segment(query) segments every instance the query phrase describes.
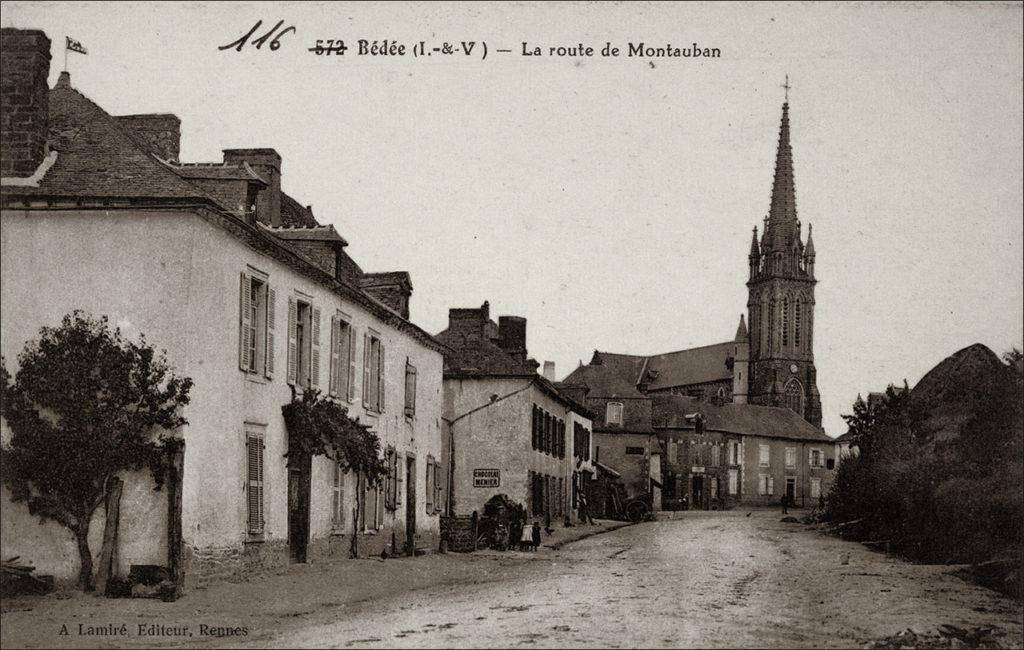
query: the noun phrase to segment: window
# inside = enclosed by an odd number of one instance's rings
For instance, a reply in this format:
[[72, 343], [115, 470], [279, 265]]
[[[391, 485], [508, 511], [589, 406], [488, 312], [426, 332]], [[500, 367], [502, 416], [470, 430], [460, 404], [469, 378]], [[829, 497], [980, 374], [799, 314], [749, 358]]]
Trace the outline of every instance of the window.
[[573, 453], [574, 457], [585, 460], [589, 460], [590, 456], [590, 431], [578, 422], [574, 422], [574, 448]]
[[801, 383], [795, 379], [790, 379], [785, 386], [783, 398], [783, 405], [789, 408], [799, 414], [803, 415], [803, 391]]
[[623, 404], [611, 402], [607, 404], [606, 411], [606, 424], [611, 425], [622, 425], [623, 421]]
[[384, 411], [385, 399], [385, 347], [379, 334], [371, 331], [364, 335], [363, 391], [363, 402], [366, 409], [380, 413]]
[[397, 511], [402, 503], [402, 487], [404, 480], [404, 455], [398, 453], [394, 447], [388, 446], [385, 450], [384, 460], [387, 473], [383, 485], [383, 493], [384, 507], [393, 511]]
[[241, 274], [240, 282], [239, 341], [239, 367], [244, 372], [272, 378], [274, 369], [274, 315], [275, 293], [269, 286], [265, 275], [249, 270]]
[[811, 468], [819, 468], [823, 466], [822, 459], [822, 451], [819, 449], [811, 449], [809, 453], [809, 460]]
[[717, 476], [712, 476], [709, 481], [710, 493], [710, 499], [718, 499], [718, 480]]
[[770, 450], [768, 444], [759, 444], [759, 465], [764, 467], [765, 466], [769, 466], [770, 462]]
[[813, 499], [818, 499], [821, 495], [821, 479], [816, 477], [810, 479], [810, 497]]
[[720, 453], [721, 451], [719, 445], [713, 445], [711, 449], [711, 466], [720, 466]]
[[669, 440], [667, 443], [667, 457], [668, 463], [673, 465], [677, 463], [677, 456], [678, 444], [673, 440]]
[[771, 475], [763, 474], [759, 474], [759, 495], [764, 496], [772, 496], [774, 492], [774, 480]]
[[532, 418], [531, 441], [531, 447], [535, 450], [539, 448], [541, 419], [541, 412], [539, 407], [535, 403], [532, 408]]
[[332, 529], [338, 531], [345, 531], [345, 524], [344, 484], [346, 473], [342, 466], [339, 462], [335, 462], [333, 468], [332, 497]]
[[830, 458], [826, 460], [826, 468], [830, 470], [836, 469], [835, 468], [835, 460], [831, 458]]
[[740, 465], [740, 443], [734, 441], [730, 442], [731, 456], [730, 464], [735, 465]]
[[625, 452], [628, 455], [642, 455], [646, 452], [643, 447], [627, 446]]
[[363, 532], [369, 532], [380, 529], [383, 525], [384, 501], [385, 503], [384, 485], [372, 483], [362, 476], [359, 482], [363, 488], [359, 490], [360, 506], [360, 522]]
[[289, 296], [288, 309], [288, 383], [306, 388], [315, 388], [319, 387], [320, 363], [320, 309], [315, 307], [309, 302]]
[[414, 418], [416, 405], [416, 387], [417, 373], [416, 368], [407, 361], [405, 376], [405, 405], [404, 410], [406, 417]]
[[796, 464], [796, 447], [787, 447], [785, 453], [786, 464], [786, 468], [795, 468]]
[[738, 470], [734, 469], [730, 469], [728, 475], [728, 491], [729, 495], [736, 495], [738, 488]]
[[249, 430], [246, 434], [247, 476], [247, 493], [248, 533], [253, 534], [262, 534], [264, 529], [264, 466], [263, 462], [264, 444], [262, 432]]
[[789, 328], [790, 324], [789, 313], [790, 299], [787, 297], [783, 299], [782, 308], [782, 344], [785, 348], [789, 346]]
[[346, 399], [350, 401], [354, 400], [355, 394], [355, 331], [347, 317], [339, 311], [332, 317], [331, 334], [331, 363], [329, 383], [329, 395]]
[[794, 307], [795, 311], [794, 318], [794, 344], [797, 349], [801, 349], [801, 329], [802, 307], [802, 302], [800, 298], [796, 299]]

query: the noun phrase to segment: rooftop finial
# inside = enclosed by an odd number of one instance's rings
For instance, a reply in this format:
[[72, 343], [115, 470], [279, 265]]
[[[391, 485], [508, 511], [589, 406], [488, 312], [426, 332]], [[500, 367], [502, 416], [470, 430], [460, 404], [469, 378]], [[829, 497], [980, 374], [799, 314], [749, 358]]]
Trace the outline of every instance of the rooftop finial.
[[785, 81], [782, 86], [785, 91], [785, 103], [789, 104], [788, 103], [788, 93], [791, 87], [788, 78], [788, 73], [785, 77]]

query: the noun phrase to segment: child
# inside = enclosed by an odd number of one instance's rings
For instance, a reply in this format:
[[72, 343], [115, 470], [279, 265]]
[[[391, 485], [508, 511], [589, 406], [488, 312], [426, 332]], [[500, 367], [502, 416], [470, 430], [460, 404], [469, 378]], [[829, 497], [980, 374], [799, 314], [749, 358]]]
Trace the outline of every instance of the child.
[[533, 550], [536, 551], [540, 544], [541, 540], [541, 530], [539, 522], [535, 520], [532, 527], [532, 542]]
[[520, 546], [522, 550], [526, 551], [530, 550], [533, 544], [533, 534], [531, 528], [527, 526], [525, 520], [522, 527], [522, 531], [520, 539]]

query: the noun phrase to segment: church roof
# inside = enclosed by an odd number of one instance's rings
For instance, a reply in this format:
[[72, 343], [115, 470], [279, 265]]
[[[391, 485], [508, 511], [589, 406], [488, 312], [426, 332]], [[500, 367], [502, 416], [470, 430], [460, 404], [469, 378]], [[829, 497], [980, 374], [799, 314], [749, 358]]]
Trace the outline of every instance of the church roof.
[[654, 428], [693, 429], [695, 425], [685, 417], [699, 412], [705, 419], [705, 430], [744, 435], [828, 443], [834, 440], [789, 408], [730, 403], [715, 405], [696, 398], [666, 394], [656, 394], [652, 396], [653, 412], [653, 424]]
[[669, 388], [732, 379], [732, 370], [727, 364], [727, 360], [731, 355], [734, 342], [730, 341], [657, 355], [649, 357], [648, 371], [652, 377], [648, 389], [652, 391]]
[[646, 397], [635, 386], [645, 358], [638, 356], [607, 353], [595, 351], [591, 364], [578, 367], [563, 380], [562, 384], [584, 386], [588, 389], [587, 398], [642, 398]]

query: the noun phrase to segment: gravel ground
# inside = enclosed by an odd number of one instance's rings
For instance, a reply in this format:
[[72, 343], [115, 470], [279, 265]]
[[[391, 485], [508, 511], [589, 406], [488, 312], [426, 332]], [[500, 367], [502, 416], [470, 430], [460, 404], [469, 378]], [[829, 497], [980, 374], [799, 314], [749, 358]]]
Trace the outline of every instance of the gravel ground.
[[[1022, 604], [950, 575], [951, 567], [910, 564], [826, 535], [802, 524], [782, 523], [778, 511], [686, 513], [682, 518], [627, 527], [570, 544], [558, 550], [543, 549], [536, 553], [479, 553], [467, 556], [432, 556], [413, 560], [357, 561], [293, 568], [284, 574], [248, 584], [218, 586], [169, 605], [150, 601], [110, 601], [85, 596], [73, 597], [61, 611], [50, 598], [30, 612], [9, 612], [3, 616], [3, 647], [36, 646], [214, 645], [303, 647], [865, 647], [912, 629], [922, 640], [947, 625], [964, 629], [991, 628], [985, 639], [1010, 648], [1024, 644]], [[136, 624], [140, 622], [189, 627], [194, 636], [103, 638], [56, 635], [61, 625], [86, 621]], [[201, 622], [220, 627], [245, 626], [245, 636], [203, 637], [196, 633]]]

